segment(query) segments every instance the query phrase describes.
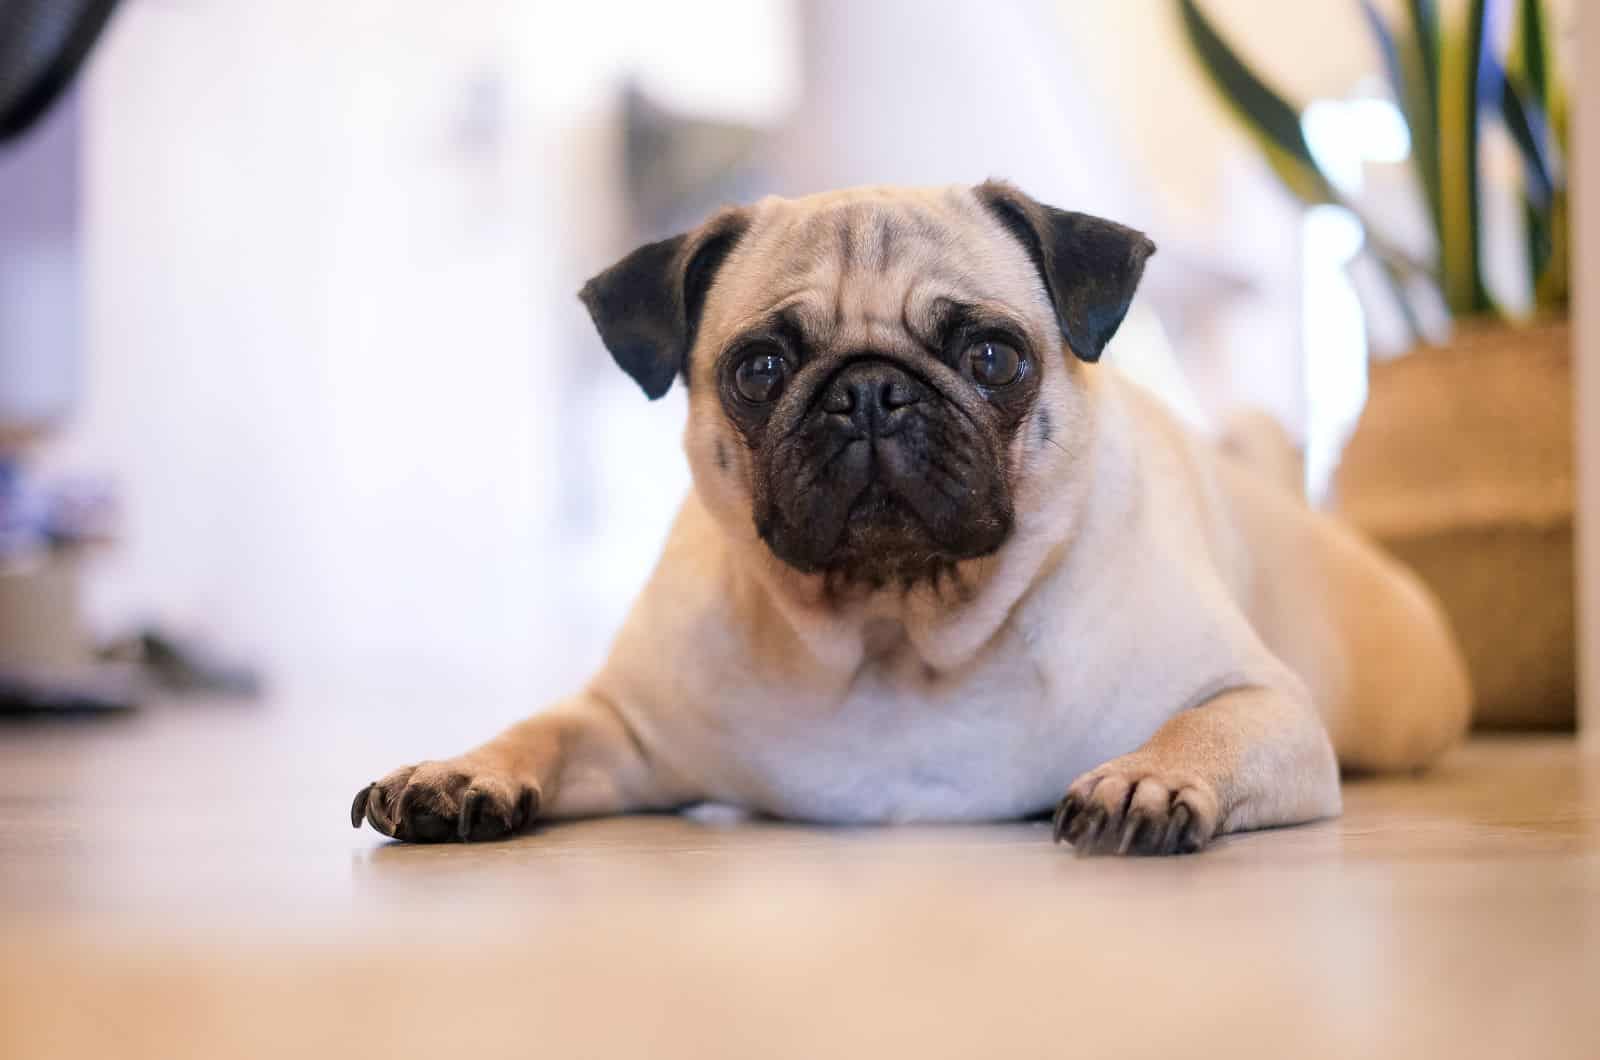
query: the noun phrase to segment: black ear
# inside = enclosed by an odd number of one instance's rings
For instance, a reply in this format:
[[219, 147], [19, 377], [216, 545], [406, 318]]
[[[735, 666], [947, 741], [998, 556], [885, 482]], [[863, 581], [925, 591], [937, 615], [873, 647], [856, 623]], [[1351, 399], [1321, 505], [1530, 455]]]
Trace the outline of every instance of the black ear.
[[747, 228], [747, 219], [735, 210], [717, 216], [697, 231], [644, 245], [588, 281], [579, 293], [604, 343], [619, 366], [631, 376], [652, 400], [668, 392], [675, 376], [685, 370], [702, 309], [718, 268]]
[[1138, 231], [1104, 219], [1042, 205], [1007, 183], [989, 180], [975, 189], [981, 203], [1028, 251], [1053, 302], [1059, 325], [1072, 351], [1083, 361], [1096, 362], [1123, 320], [1155, 243]]

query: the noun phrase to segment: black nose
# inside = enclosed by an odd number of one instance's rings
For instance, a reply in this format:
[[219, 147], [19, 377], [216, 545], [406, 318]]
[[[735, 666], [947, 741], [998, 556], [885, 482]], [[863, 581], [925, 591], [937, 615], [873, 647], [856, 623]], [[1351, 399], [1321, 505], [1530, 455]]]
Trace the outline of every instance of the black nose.
[[831, 379], [822, 399], [822, 408], [826, 413], [847, 418], [854, 427], [862, 431], [877, 434], [890, 424], [896, 412], [920, 401], [922, 397], [922, 386], [906, 372], [887, 362], [869, 360], [850, 364]]

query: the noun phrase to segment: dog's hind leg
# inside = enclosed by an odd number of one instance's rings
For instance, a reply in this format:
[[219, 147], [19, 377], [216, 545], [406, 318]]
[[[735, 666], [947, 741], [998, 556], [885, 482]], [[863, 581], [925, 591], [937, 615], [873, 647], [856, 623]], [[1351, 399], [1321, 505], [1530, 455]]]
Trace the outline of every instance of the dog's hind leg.
[[1467, 672], [1447, 619], [1439, 605], [1415, 575], [1353, 529], [1263, 486], [1254, 474], [1234, 472], [1230, 485], [1236, 516], [1249, 530], [1254, 568], [1246, 604], [1252, 623], [1269, 649], [1305, 683], [1325, 722], [1342, 766], [1357, 771], [1405, 770], [1425, 766], [1461, 738], [1469, 721], [1472, 696]]
[[1288, 432], [1275, 417], [1259, 409], [1247, 408], [1235, 411], [1228, 416], [1216, 440], [1217, 447], [1224, 456], [1302, 499], [1305, 495], [1305, 466], [1302, 452]]

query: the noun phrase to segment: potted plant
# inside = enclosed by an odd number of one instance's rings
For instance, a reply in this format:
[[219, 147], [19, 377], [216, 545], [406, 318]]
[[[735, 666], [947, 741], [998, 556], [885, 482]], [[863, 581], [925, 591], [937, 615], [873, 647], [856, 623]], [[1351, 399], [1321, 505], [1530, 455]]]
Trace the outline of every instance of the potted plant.
[[[1519, 0], [1503, 13], [1489, 0], [1461, 0], [1442, 14], [1434, 0], [1406, 0], [1401, 18], [1388, 21], [1369, 0], [1359, 0], [1395, 104], [1406, 122], [1432, 244], [1431, 253], [1409, 252], [1351, 203], [1319, 165], [1301, 127], [1300, 110], [1246, 64], [1195, 0], [1176, 0], [1184, 31], [1202, 69], [1253, 138], [1284, 185], [1306, 203], [1345, 205], [1364, 223], [1365, 248], [1386, 281], [1385, 295], [1409, 323], [1415, 347], [1406, 354], [1369, 365], [1368, 402], [1334, 479], [1334, 503], [1343, 513], [1412, 567], [1439, 597], [1456, 628], [1474, 680], [1478, 723], [1491, 726], [1571, 726], [1575, 713], [1571, 376], [1567, 316], [1568, 283], [1567, 98], [1556, 67], [1549, 16], [1540, 0]], [[1532, 309], [1510, 310], [1493, 297], [1485, 282], [1482, 133], [1488, 121], [1500, 121], [1520, 156], [1525, 278]], [[1447, 328], [1427, 327], [1418, 296], [1449, 311]], [[1509, 15], [1511, 31], [1504, 47], [1494, 45], [1497, 14]]]

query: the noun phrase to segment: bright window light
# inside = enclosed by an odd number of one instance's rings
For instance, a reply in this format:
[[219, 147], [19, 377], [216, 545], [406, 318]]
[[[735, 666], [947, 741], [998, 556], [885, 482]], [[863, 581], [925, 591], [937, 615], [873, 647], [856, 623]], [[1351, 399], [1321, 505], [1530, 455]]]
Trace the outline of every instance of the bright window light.
[[1411, 146], [1408, 126], [1402, 113], [1390, 100], [1369, 97], [1347, 101], [1344, 105], [1349, 123], [1359, 136], [1362, 156], [1368, 161], [1383, 164], [1397, 164], [1409, 157]]
[[1360, 194], [1363, 184], [1363, 168], [1366, 163], [1394, 164], [1405, 160], [1410, 152], [1409, 131], [1403, 116], [1393, 103], [1385, 99], [1366, 97], [1349, 100], [1319, 100], [1308, 105], [1301, 117], [1302, 132], [1318, 165], [1338, 190], [1349, 196]]
[[1307, 415], [1306, 489], [1315, 502], [1324, 498], [1340, 453], [1363, 408], [1367, 387], [1367, 345], [1362, 307], [1347, 266], [1363, 245], [1364, 233], [1359, 220], [1345, 207], [1321, 205], [1309, 209], [1303, 223], [1304, 302], [1302, 308], [1302, 340], [1305, 353], [1305, 395]]

